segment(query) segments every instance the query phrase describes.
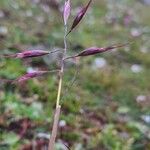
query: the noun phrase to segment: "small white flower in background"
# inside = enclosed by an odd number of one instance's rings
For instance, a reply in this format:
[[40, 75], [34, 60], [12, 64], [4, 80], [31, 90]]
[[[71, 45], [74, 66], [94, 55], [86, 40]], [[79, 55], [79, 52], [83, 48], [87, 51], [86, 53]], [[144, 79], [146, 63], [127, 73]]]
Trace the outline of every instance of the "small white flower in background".
[[28, 17], [32, 17], [33, 15], [32, 11], [31, 10], [27, 10], [26, 13], [27, 18]]
[[131, 71], [134, 73], [138, 73], [142, 71], [143, 69], [141, 65], [135, 64], [131, 66]]
[[142, 33], [140, 29], [134, 28], [132, 29], [131, 30], [131, 35], [134, 37], [139, 37]]
[[140, 51], [143, 53], [147, 53], [148, 52], [148, 48], [146, 47], [141, 47]]
[[38, 133], [36, 137], [41, 138], [49, 139], [50, 138], [50, 134], [44, 133]]
[[96, 58], [94, 61], [92, 66], [94, 69], [101, 68], [105, 67], [107, 65], [107, 61], [103, 58]]
[[66, 121], [64, 120], [60, 120], [59, 123], [59, 127], [65, 127], [66, 125]]
[[37, 16], [36, 18], [37, 22], [42, 23], [44, 23], [45, 19], [43, 16]]
[[13, 1], [10, 3], [13, 8], [17, 10], [18, 8], [19, 10], [19, 6], [17, 2]]
[[0, 26], [0, 34], [5, 35], [9, 32], [8, 31], [7, 27], [3, 26]]
[[84, 109], [80, 109], [80, 113], [83, 114], [84, 113]]
[[32, 114], [34, 117], [38, 118], [42, 112], [43, 108], [43, 107], [42, 103], [38, 102], [33, 102], [31, 106], [34, 111]]
[[144, 95], [140, 95], [138, 96], [137, 96], [136, 100], [138, 103], [143, 102], [147, 101], [146, 100], [146, 96]]
[[149, 124], [150, 124], [150, 115], [142, 115], [141, 117], [143, 121], [144, 121]]
[[43, 106], [42, 103], [38, 102], [34, 102], [33, 104], [32, 102], [32, 107], [36, 109], [37, 110], [42, 111]]
[[130, 51], [130, 47], [125, 47], [124, 50], [125, 52], [129, 52]]
[[121, 107], [119, 107], [117, 111], [119, 114], [126, 114], [131, 110], [127, 107], [123, 106]]

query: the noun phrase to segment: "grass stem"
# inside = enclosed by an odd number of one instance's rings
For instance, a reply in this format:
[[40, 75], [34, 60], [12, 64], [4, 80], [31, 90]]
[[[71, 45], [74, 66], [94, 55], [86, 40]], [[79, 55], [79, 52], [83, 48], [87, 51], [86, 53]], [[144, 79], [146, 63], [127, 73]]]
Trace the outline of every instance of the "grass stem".
[[61, 62], [61, 67], [59, 77], [59, 82], [57, 96], [56, 105], [56, 109], [55, 111], [53, 125], [52, 132], [49, 142], [48, 150], [54, 150], [55, 143], [58, 129], [58, 125], [59, 121], [61, 108], [60, 101], [61, 93], [62, 89], [62, 85], [64, 70], [64, 58], [66, 57], [67, 47], [67, 41], [66, 37], [67, 33], [67, 26], [65, 26], [64, 42], [64, 49], [63, 56]]

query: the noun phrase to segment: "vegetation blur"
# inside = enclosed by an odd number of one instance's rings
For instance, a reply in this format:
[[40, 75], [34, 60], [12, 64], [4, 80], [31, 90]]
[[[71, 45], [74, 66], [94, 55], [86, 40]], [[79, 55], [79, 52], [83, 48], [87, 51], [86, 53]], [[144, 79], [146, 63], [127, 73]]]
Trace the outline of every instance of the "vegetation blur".
[[[132, 42], [129, 46], [110, 51], [105, 53], [74, 60], [73, 58], [65, 62], [65, 74], [63, 82], [63, 96], [61, 100], [62, 109], [56, 145], [56, 150], [68, 150], [67, 146], [72, 150], [150, 150], [150, 55], [149, 51], [150, 47], [150, 17], [149, 13], [150, 7], [150, 0], [94, 0], [82, 22], [79, 27], [74, 30], [67, 36], [68, 44], [68, 53], [71, 56], [91, 46], [104, 47], [114, 44]], [[51, 51], [59, 49], [62, 50], [64, 46], [63, 41], [64, 31], [62, 13], [64, 1], [48, 0], [0, 0], [0, 145], [0, 150], [33, 150], [31, 149], [42, 150], [48, 144], [48, 140], [51, 132], [58, 84], [58, 76], [54, 74], [49, 74], [42, 77], [32, 79], [22, 84], [10, 84], [9, 80], [17, 79], [20, 75], [36, 70], [50, 70], [58, 68], [61, 54], [59, 51], [39, 58], [29, 59], [24, 60], [5, 58], [1, 57], [4, 54], [13, 54], [28, 49], [41, 49]], [[73, 19], [80, 7], [86, 4], [88, 0], [72, 0], [72, 12], [69, 23], [70, 26]]]

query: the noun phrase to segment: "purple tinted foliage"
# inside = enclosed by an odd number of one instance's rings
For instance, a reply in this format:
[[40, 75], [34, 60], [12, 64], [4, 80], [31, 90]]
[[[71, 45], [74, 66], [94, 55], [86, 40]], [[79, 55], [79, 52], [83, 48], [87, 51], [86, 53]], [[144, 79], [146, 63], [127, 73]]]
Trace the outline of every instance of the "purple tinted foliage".
[[77, 26], [84, 16], [86, 14], [87, 10], [89, 7], [92, 1], [93, 0], [90, 0], [86, 6], [79, 11], [75, 19], [74, 20], [70, 30], [67, 35]]
[[37, 57], [49, 54], [50, 52], [42, 50], [30, 50], [28, 51], [23, 51], [22, 53], [18, 53], [9, 55], [4, 55], [4, 57], [11, 58], [24, 58]]
[[67, 22], [71, 12], [71, 7], [70, 0], [69, 0], [65, 1], [65, 2], [63, 15], [64, 21], [64, 25], [67, 25]]

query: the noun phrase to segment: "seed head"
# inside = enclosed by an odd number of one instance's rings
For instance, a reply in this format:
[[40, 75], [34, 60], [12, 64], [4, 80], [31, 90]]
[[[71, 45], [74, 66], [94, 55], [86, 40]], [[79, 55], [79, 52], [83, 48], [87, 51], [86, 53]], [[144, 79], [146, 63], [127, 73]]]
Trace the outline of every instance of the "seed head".
[[8, 55], [4, 55], [4, 57], [11, 58], [21, 58], [21, 59], [33, 57], [37, 57], [49, 54], [50, 52], [42, 50], [26, 50], [28, 51], [24, 51], [20, 53], [12, 54]]
[[67, 22], [71, 12], [71, 7], [70, 0], [69, 0], [65, 1], [65, 2], [63, 15], [64, 21], [64, 25], [67, 25]]
[[28, 73], [16, 79], [15, 82], [16, 82], [20, 83], [28, 80], [32, 78], [38, 77], [48, 72], [46, 71], [35, 71], [31, 73]]
[[91, 47], [84, 50], [78, 54], [77, 53], [76, 57], [83, 56], [94, 55], [100, 53], [107, 52], [105, 51], [111, 50], [117, 48], [126, 46], [128, 43], [126, 44], [115, 45], [111, 46], [102, 48], [104, 47], [101, 48], [97, 47]]
[[77, 26], [84, 16], [86, 14], [87, 10], [89, 7], [92, 1], [93, 0], [90, 0], [87, 5], [80, 10], [77, 14], [77, 15], [74, 20], [70, 30], [67, 35]]

